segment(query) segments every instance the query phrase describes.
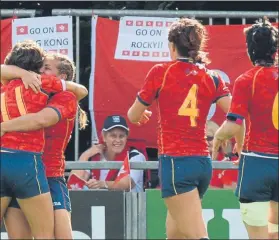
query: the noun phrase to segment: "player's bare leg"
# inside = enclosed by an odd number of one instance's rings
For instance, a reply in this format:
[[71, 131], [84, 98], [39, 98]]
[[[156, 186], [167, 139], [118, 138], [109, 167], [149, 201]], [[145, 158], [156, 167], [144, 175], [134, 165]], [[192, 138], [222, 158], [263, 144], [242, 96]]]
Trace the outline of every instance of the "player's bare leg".
[[32, 239], [32, 235], [31, 230], [26, 218], [21, 210], [22, 209], [17, 208], [9, 207], [5, 215], [4, 220], [9, 239]]
[[185, 239], [185, 238], [179, 231], [177, 227], [177, 225], [175, 221], [173, 219], [168, 210], [167, 214], [166, 223], [166, 232], [167, 238], [168, 240], [171, 239]]
[[268, 226], [263, 226], [259, 227], [255, 226], [251, 226], [244, 222], [246, 229], [248, 233], [249, 239], [268, 239]]
[[55, 231], [55, 239], [73, 239], [72, 233], [71, 218], [71, 214], [65, 209], [54, 210], [55, 222], [55, 227], [54, 225]]
[[32, 234], [35, 239], [54, 239], [54, 217], [52, 201], [50, 193], [49, 192], [31, 198], [23, 199], [17, 199], [18, 202], [30, 226]]
[[11, 198], [12, 197], [2, 197], [0, 199], [1, 205], [1, 209], [0, 216], [1, 216], [0, 223], [0, 227], [2, 223], [2, 220], [5, 214], [9, 204], [10, 204]]
[[272, 201], [270, 203], [269, 221], [268, 233], [269, 235], [268, 239], [279, 239], [278, 230], [278, 202]]
[[192, 191], [177, 195], [167, 198], [165, 198], [165, 202], [170, 213], [172, 217], [176, 223], [177, 227], [181, 233], [187, 238], [192, 239], [196, 239], [207, 238], [208, 235], [205, 226], [202, 215], [202, 209], [201, 202], [199, 196], [198, 189], [191, 190]]

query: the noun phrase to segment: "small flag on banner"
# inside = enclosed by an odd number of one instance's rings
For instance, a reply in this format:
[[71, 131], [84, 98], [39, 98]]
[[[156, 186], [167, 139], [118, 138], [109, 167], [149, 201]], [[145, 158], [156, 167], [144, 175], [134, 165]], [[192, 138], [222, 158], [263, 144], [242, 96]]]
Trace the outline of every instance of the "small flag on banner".
[[154, 57], [159, 57], [159, 52], [153, 52], [152, 55]]
[[19, 26], [17, 27], [16, 28], [16, 34], [19, 35], [23, 35], [28, 34], [28, 26]]
[[143, 26], [143, 21], [136, 21], [136, 26]]
[[142, 56], [146, 56], [145, 57], [149, 56], [149, 52], [144, 51], [142, 54]]
[[[129, 156], [129, 152], [127, 152], [127, 155], [123, 162], [123, 164], [120, 170], [116, 179], [115, 178], [114, 184], [118, 182], [122, 179], [127, 176], [129, 176], [130, 172], [130, 167]], [[131, 189], [131, 181], [130, 183], [130, 191]]]
[[156, 24], [157, 27], [162, 27], [163, 26], [163, 22], [161, 21], [157, 21]]
[[133, 21], [129, 20], [127, 21], [126, 22], [126, 26], [133, 26]]
[[132, 56], [139, 56], [140, 55], [140, 51], [133, 51], [132, 54]]
[[57, 53], [58, 51], [54, 49], [51, 49], [46, 52], [53, 53]]
[[67, 55], [68, 53], [68, 49], [60, 49], [59, 52], [60, 53], [64, 55]]
[[163, 52], [162, 55], [162, 57], [168, 57], [169, 55], [169, 53], [167, 52]]
[[147, 21], [146, 24], [146, 26], [152, 27], [153, 25], [153, 21]]
[[129, 56], [130, 55], [130, 51], [126, 50], [124, 50], [123, 52], [122, 50], [122, 55], [125, 56]]
[[56, 24], [56, 32], [68, 32], [68, 24]]
[[166, 27], [167, 27], [171, 26], [172, 22], [166, 22]]

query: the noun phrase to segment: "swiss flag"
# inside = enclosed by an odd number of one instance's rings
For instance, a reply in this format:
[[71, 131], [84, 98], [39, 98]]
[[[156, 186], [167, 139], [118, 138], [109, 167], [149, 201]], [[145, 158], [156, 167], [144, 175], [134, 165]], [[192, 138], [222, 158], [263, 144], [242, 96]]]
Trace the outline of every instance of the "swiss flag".
[[150, 55], [150, 53], [145, 51], [142, 53], [142, 56], [146, 57]]
[[129, 20], [126, 21], [126, 26], [133, 26], [133, 21]]
[[146, 26], [152, 27], [153, 25], [153, 21], [147, 21], [146, 24]]
[[168, 57], [169, 56], [169, 52], [163, 52], [162, 55], [164, 57]]
[[114, 182], [114, 184], [118, 182], [123, 178], [127, 176], [129, 176], [130, 172], [129, 154], [128, 152], [127, 155], [123, 162], [123, 164], [119, 172], [117, 177]]
[[23, 35], [28, 34], [28, 26], [19, 26], [17, 27], [16, 28], [16, 34], [19, 35]]
[[152, 55], [154, 57], [159, 57], [159, 52], [153, 52]]
[[68, 24], [64, 23], [66, 24], [56, 24], [56, 32], [68, 32]]
[[122, 50], [122, 55], [125, 56], [129, 56], [130, 55], [130, 51], [126, 50], [124, 50], [123, 52]]
[[170, 25], [174, 22], [166, 22], [166, 27], [172, 26]]
[[66, 55], [68, 54], [68, 49], [61, 49], [60, 48], [59, 53]]
[[136, 26], [143, 26], [143, 21], [136, 21]]
[[156, 24], [157, 27], [162, 27], [163, 26], [163, 22], [161, 21], [157, 21]]
[[140, 55], [140, 51], [133, 51], [132, 54], [132, 56], [139, 56]]
[[68, 189], [83, 189], [85, 187], [86, 183], [86, 181], [74, 173], [70, 175], [68, 179], [67, 184]]

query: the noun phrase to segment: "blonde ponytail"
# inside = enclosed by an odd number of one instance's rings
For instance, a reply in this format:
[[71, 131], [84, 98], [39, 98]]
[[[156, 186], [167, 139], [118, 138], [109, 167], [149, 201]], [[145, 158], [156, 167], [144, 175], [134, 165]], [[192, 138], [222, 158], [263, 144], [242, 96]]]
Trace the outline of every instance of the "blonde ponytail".
[[85, 111], [81, 109], [80, 105], [78, 105], [78, 112], [79, 122], [79, 126], [81, 130], [85, 129], [88, 124], [87, 125], [88, 120], [87, 115]]

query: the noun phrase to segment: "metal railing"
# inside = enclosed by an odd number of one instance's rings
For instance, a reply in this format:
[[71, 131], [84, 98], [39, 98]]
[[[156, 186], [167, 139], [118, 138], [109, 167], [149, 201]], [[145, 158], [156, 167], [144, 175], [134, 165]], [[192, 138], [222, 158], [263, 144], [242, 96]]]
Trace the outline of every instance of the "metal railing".
[[[97, 161], [99, 162], [91, 161], [87, 162], [67, 161], [66, 164], [66, 169], [69, 170], [76, 170], [103, 169], [119, 169], [122, 167], [123, 163], [119, 161]], [[149, 169], [153, 170], [158, 169], [159, 163], [158, 161], [154, 161], [138, 162], [130, 161], [130, 168], [132, 169], [136, 169], [140, 170]], [[213, 168], [216, 169], [238, 169], [238, 166], [229, 161], [212, 161]]]
[[36, 15], [40, 15], [42, 11], [41, 10], [29, 9], [1, 9], [1, 17], [35, 17]]
[[132, 16], [155, 17], [182, 17], [205, 18], [209, 18], [209, 25], [213, 25], [214, 18], [226, 18], [226, 25], [230, 25], [230, 19], [235, 18], [242, 19], [242, 24], [246, 24], [246, 19], [252, 19], [250, 18], [256, 19], [261, 18], [265, 16], [269, 18], [274, 18], [278, 23], [278, 12], [274, 11], [269, 12], [259, 11], [186, 11], [182, 10], [177, 11], [173, 10], [121, 10], [93, 9], [52, 9], [52, 15], [66, 15], [83, 17], [96, 15], [106, 17], [115, 17]]

